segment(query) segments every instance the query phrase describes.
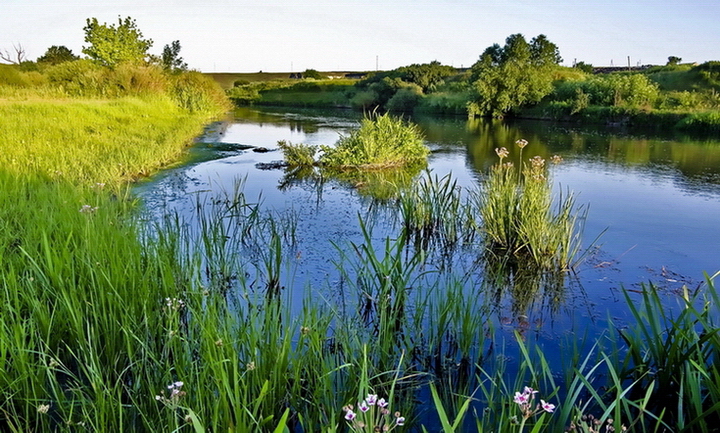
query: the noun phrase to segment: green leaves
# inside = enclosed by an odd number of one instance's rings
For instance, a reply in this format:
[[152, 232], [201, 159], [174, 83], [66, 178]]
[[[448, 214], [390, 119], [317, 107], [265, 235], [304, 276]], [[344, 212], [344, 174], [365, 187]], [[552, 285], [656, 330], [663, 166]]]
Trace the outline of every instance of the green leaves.
[[95, 61], [105, 66], [114, 67], [124, 62], [138, 63], [144, 61], [153, 42], [151, 39], [143, 39], [142, 33], [137, 27], [135, 20], [129, 17], [123, 19], [119, 17], [117, 25], [99, 24], [96, 18], [87, 19], [87, 24], [84, 28], [85, 40], [91, 46], [83, 47], [82, 52]]
[[473, 65], [471, 78], [475, 96], [468, 106], [469, 115], [502, 117], [509, 112], [524, 105], [536, 103], [552, 91], [552, 69], [561, 60], [556, 46], [543, 35], [536, 36], [529, 44], [520, 33], [507, 37], [505, 47], [495, 44], [485, 50], [479, 61]]

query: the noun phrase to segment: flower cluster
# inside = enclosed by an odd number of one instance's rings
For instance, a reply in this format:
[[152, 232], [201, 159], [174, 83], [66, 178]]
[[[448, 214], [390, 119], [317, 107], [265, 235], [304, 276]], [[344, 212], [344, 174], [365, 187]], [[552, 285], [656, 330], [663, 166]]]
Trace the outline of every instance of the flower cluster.
[[165, 298], [165, 307], [169, 310], [179, 311], [185, 307], [185, 303], [183, 300], [176, 298]]
[[535, 406], [533, 402], [537, 391], [529, 387], [525, 387], [522, 393], [516, 391], [513, 401], [518, 404], [521, 410], [523, 418], [526, 419], [534, 415], [543, 411], [550, 413], [554, 411], [555, 407], [556, 406], [541, 399], [540, 398], [540, 403]]
[[528, 141], [524, 139], [521, 139], [516, 141], [516, 144], [522, 149], [526, 146], [528, 145]]
[[86, 213], [88, 214], [96, 212], [98, 209], [98, 207], [94, 207], [86, 204], [81, 207], [79, 211], [81, 213]]
[[498, 156], [501, 160], [509, 156], [509, 151], [504, 147], [500, 147], [502, 148], [496, 148], [495, 151]]
[[352, 430], [358, 431], [381, 432], [388, 432], [399, 426], [403, 426], [405, 422], [405, 418], [399, 412], [395, 412], [392, 417], [388, 407], [389, 403], [383, 398], [378, 399], [377, 394], [368, 394], [364, 400], [358, 403], [358, 412], [356, 413], [352, 405], [348, 405], [342, 408], [345, 413], [345, 418]]
[[184, 384], [182, 381], [178, 381], [166, 386], [169, 391], [169, 394], [166, 398], [164, 390], [160, 395], [156, 395], [155, 399], [167, 405], [177, 406], [181, 398], [186, 395], [186, 392], [181, 390]]

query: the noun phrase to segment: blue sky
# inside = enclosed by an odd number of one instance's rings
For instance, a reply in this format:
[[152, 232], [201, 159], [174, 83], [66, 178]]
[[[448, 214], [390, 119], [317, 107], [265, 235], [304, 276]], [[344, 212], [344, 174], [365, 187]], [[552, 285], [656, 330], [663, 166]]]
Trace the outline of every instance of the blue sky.
[[85, 19], [95, 17], [101, 22], [116, 23], [118, 16], [134, 18], [145, 37], [155, 41], [151, 52], [159, 54], [165, 44], [180, 39], [182, 56], [191, 68], [207, 72], [272, 72], [301, 71], [311, 68], [323, 71], [388, 69], [436, 60], [455, 67], [470, 66], [484, 49], [494, 43], [502, 44], [508, 35], [521, 32], [528, 39], [543, 33], [559, 47], [565, 66], [576, 60], [597, 65], [627, 65], [629, 55], [631, 64], [664, 64], [669, 56], [679, 56], [687, 63], [720, 60], [720, 0], [632, 0], [620, 1], [544, 0], [363, 0], [294, 0], [141, 0], [0, 0], [0, 49], [12, 50], [13, 45], [22, 45], [29, 59], [38, 58], [50, 45], [65, 45], [78, 55], [82, 53]]

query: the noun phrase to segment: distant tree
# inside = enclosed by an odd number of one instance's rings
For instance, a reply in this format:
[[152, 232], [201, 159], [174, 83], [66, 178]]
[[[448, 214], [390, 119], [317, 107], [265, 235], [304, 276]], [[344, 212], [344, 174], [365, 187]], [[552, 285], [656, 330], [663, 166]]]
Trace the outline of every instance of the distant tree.
[[409, 66], [402, 67], [397, 69], [397, 73], [402, 80], [408, 83], [412, 83], [418, 85], [425, 92], [431, 91], [438, 85], [442, 83], [444, 79], [455, 74], [456, 70], [450, 66], [445, 66], [436, 61], [426, 64], [413, 64]]
[[669, 56], [668, 59], [667, 65], [672, 66], [679, 64], [682, 60], [683, 59], [675, 56]]
[[18, 65], [28, 60], [27, 59], [25, 50], [20, 43], [17, 46], [13, 44], [13, 53], [6, 49], [0, 51], [0, 60], [12, 64], [16, 64]]
[[584, 72], [587, 73], [593, 73], [594, 68], [592, 64], [587, 63], [580, 61], [582, 62], [578, 62], [572, 67], [579, 69]]
[[543, 35], [536, 36], [529, 44], [521, 33], [508, 36], [503, 47], [495, 44], [487, 48], [471, 69], [471, 80], [474, 96], [468, 106], [469, 114], [487, 116], [500, 117], [524, 105], [538, 102], [552, 91], [552, 72], [561, 60], [557, 47]]
[[38, 63], [44, 63], [53, 65], [69, 61], [77, 60], [81, 57], [73, 54], [71, 50], [65, 46], [52, 46], [47, 49], [44, 55], [40, 56], [37, 60]]
[[82, 52], [92, 60], [105, 66], [114, 67], [123, 62], [139, 63], [144, 61], [148, 55], [148, 51], [154, 42], [150, 39], [143, 39], [142, 33], [137, 27], [135, 20], [130, 17], [123, 19], [119, 17], [117, 25], [99, 24], [96, 18], [87, 19], [85, 29], [85, 42], [91, 45], [82, 48]]
[[187, 70], [187, 64], [185, 63], [183, 58], [178, 55], [181, 49], [179, 40], [175, 40], [169, 45], [164, 46], [161, 58], [161, 64], [164, 70], [169, 71], [183, 71]]
[[491, 46], [485, 49], [485, 51], [481, 54], [480, 58], [483, 59], [485, 58], [489, 64], [495, 65], [499, 65], [502, 61], [503, 49], [499, 44], [496, 43]]
[[304, 78], [319, 79], [317, 80], [328, 78], [324, 76], [321, 73], [314, 69], [306, 69], [302, 74], [303, 78]]
[[536, 65], [544, 66], [547, 65], [557, 65], [562, 62], [562, 58], [560, 55], [557, 45], [549, 41], [545, 35], [541, 34], [530, 40], [530, 46], [532, 62]]

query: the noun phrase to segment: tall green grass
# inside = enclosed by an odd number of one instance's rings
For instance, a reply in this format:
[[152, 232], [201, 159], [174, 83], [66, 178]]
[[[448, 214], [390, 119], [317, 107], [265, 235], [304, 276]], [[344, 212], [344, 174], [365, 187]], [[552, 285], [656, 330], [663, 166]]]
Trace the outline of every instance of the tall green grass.
[[323, 154], [320, 161], [323, 165], [336, 168], [363, 168], [368, 169], [394, 167], [406, 165], [426, 160], [429, 150], [424, 144], [422, 136], [417, 126], [393, 117], [387, 114], [377, 116], [373, 119], [369, 118], [363, 119], [360, 128], [354, 130], [347, 136], [340, 138], [335, 147], [325, 146], [321, 147]]
[[[557, 210], [553, 212], [553, 204], [549, 171], [545, 160], [537, 156], [526, 162], [522, 160], [522, 148], [528, 143], [523, 140], [519, 140], [521, 167], [516, 167], [511, 163], [502, 163], [509, 152], [504, 148], [496, 149], [501, 161], [491, 168], [482, 192], [476, 196], [488, 253], [496, 257], [504, 257], [516, 262], [529, 262], [541, 268], [566, 270], [570, 268], [579, 249], [579, 236], [577, 224], [579, 217], [575, 210], [574, 199], [570, 193], [560, 199]], [[559, 157], [554, 157], [554, 161], [559, 161]]]
[[4, 171], [20, 176], [43, 175], [51, 179], [62, 180], [91, 187], [96, 183], [118, 184], [149, 175], [161, 167], [177, 161], [186, 147], [208, 118], [207, 114], [195, 116], [180, 108], [170, 98], [158, 96], [142, 98], [131, 97], [103, 100], [56, 99], [52, 100], [0, 100], [0, 127], [3, 131], [5, 150], [0, 153], [0, 162]]

